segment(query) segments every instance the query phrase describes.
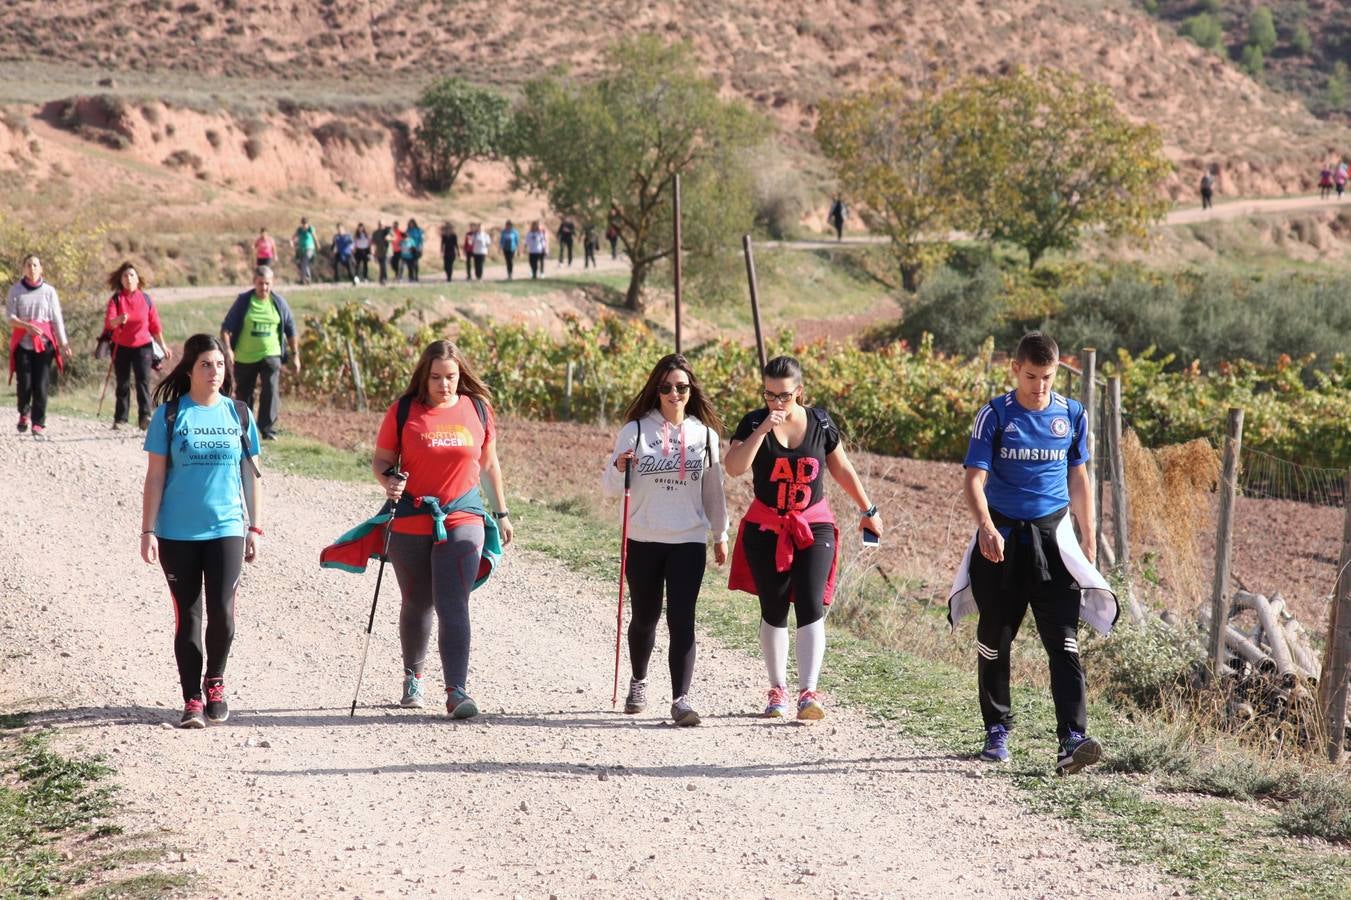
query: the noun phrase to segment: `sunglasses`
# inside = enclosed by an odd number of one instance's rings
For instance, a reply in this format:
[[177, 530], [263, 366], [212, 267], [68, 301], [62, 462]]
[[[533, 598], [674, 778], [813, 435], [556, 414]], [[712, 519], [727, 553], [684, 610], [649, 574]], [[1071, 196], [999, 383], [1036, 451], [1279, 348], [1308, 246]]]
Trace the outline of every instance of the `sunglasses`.
[[691, 386], [687, 383], [674, 384], [664, 383], [657, 388], [662, 395], [669, 395], [674, 389], [677, 394], [682, 396], [688, 394]]
[[779, 393], [775, 393], [767, 391], [762, 391], [763, 398], [768, 402], [776, 401], [782, 403], [786, 403], [793, 399], [795, 395], [795, 391]]

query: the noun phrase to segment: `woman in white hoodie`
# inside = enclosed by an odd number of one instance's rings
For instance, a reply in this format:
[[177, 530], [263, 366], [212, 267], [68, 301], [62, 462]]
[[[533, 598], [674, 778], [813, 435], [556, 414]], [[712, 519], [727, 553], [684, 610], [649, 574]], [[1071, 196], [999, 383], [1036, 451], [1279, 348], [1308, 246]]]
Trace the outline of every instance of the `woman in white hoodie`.
[[677, 354], [662, 357], [629, 407], [603, 478], [604, 491], [612, 497], [622, 493], [625, 468], [635, 466], [631, 486], [627, 578], [632, 605], [628, 637], [632, 675], [624, 712], [634, 715], [647, 707], [647, 671], [665, 596], [670, 637], [669, 662], [672, 684], [671, 721], [680, 726], [696, 726], [701, 719], [688, 700], [695, 659], [695, 607], [706, 564], [708, 535], [713, 533], [715, 563], [721, 566], [727, 559], [727, 517], [719, 437], [722, 424], [684, 356]]

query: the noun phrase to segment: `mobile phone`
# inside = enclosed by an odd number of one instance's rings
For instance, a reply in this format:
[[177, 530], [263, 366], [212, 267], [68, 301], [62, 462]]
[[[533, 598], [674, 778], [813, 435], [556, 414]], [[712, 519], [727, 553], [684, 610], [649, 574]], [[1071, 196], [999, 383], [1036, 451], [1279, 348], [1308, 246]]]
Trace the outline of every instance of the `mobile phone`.
[[875, 547], [880, 545], [880, 537], [877, 533], [865, 528], [861, 530], [861, 542], [864, 547]]

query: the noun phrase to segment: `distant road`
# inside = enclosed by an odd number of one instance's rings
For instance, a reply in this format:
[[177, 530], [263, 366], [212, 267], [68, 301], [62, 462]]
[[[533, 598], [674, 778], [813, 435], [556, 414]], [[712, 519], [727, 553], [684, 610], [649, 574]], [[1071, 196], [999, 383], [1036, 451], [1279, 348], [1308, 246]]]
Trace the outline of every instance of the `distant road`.
[[[1176, 208], [1165, 217], [1165, 225], [1187, 225], [1210, 221], [1222, 221], [1274, 213], [1312, 212], [1332, 208], [1351, 208], [1351, 194], [1341, 201], [1320, 199], [1316, 194], [1262, 199], [1239, 199], [1217, 202], [1212, 209], [1204, 210], [1197, 206]], [[767, 248], [785, 248], [805, 251], [827, 249], [834, 247], [885, 244], [888, 238], [876, 235], [850, 235], [839, 242], [827, 239], [759, 242], [756, 246]], [[171, 302], [213, 297], [244, 289], [240, 284], [159, 288], [154, 294], [157, 301]], [[324, 282], [309, 285], [287, 284], [285, 279], [295, 270], [291, 261], [283, 261], [277, 266], [287, 293], [330, 289], [349, 285]], [[575, 265], [559, 274], [556, 258], [548, 260], [549, 278], [581, 278], [593, 270], [582, 271], [580, 250]], [[611, 261], [606, 246], [599, 255], [597, 272], [625, 271], [629, 266], [623, 257]], [[505, 269], [501, 262], [490, 262], [485, 268], [485, 281], [502, 281], [505, 277]], [[422, 285], [443, 283], [443, 271], [424, 264]], [[516, 270], [518, 281], [523, 270], [529, 278], [528, 261], [517, 259]], [[457, 277], [463, 272], [462, 260], [457, 269]], [[435, 264], [436, 259], [423, 260]]]

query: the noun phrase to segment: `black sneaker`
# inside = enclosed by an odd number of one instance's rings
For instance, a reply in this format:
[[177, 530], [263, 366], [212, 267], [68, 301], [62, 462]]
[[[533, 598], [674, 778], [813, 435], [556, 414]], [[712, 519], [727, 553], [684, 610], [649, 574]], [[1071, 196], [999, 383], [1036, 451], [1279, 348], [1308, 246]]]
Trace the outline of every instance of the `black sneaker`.
[[1074, 775], [1088, 766], [1098, 762], [1102, 755], [1102, 746], [1096, 739], [1071, 730], [1067, 737], [1061, 741], [1056, 764], [1056, 775]]
[[624, 710], [625, 714], [635, 714], [643, 712], [647, 707], [648, 703], [647, 696], [647, 680], [630, 679], [629, 692], [625, 699]]
[[203, 688], [206, 700], [205, 705], [205, 716], [211, 723], [223, 723], [229, 719], [229, 708], [225, 696], [225, 690], [222, 678], [206, 678], [203, 684]]
[[189, 729], [201, 729], [206, 728], [206, 721], [203, 714], [203, 704], [201, 700], [194, 698], [185, 702], [184, 710], [180, 720], [180, 728]]

